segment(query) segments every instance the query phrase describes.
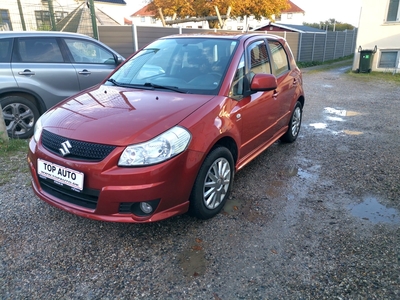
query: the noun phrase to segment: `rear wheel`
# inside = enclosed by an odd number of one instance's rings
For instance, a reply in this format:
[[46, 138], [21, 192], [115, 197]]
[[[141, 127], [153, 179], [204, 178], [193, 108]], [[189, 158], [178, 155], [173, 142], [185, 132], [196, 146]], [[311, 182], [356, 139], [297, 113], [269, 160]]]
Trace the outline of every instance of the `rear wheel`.
[[209, 153], [200, 169], [192, 190], [190, 198], [190, 204], [189, 213], [201, 219], [208, 219], [213, 217], [220, 212], [229, 196], [232, 186], [234, 175], [234, 164], [231, 152], [226, 147], [217, 147]]
[[290, 143], [295, 141], [298, 137], [301, 125], [302, 117], [302, 106], [301, 104], [298, 100], [295, 106], [289, 123], [289, 127], [286, 133], [281, 137], [281, 141]]
[[38, 110], [33, 102], [27, 99], [20, 96], [8, 96], [1, 99], [0, 100], [2, 111], [8, 134], [10, 138], [14, 138], [27, 139], [33, 135], [34, 127], [35, 124], [40, 115]]

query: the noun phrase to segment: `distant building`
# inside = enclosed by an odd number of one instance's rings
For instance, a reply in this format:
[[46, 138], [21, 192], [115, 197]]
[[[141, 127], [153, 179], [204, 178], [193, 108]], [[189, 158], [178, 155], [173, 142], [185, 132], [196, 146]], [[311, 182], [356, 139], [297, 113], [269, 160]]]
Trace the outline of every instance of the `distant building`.
[[275, 23], [268, 23], [270, 24], [260, 26], [260, 27], [253, 29], [256, 31], [278, 32], [284, 32], [282, 31], [288, 32], [309, 33], [326, 33], [326, 31], [308, 26], [302, 25], [285, 24]]
[[[223, 29], [230, 30], [253, 30], [271, 21], [268, 18], [262, 17], [261, 20], [256, 20], [253, 15], [248, 17], [240, 18], [231, 18], [226, 20]], [[133, 25], [131, 24], [146, 26], [162, 26], [162, 22], [155, 16], [154, 12], [148, 11], [149, 5], [147, 5], [132, 14], [129, 18], [124, 18], [124, 24], [127, 25]], [[280, 22], [287, 24], [302, 24], [303, 22], [305, 12], [291, 1], [288, 1], [289, 4], [289, 8], [283, 11], [280, 16], [274, 18], [280, 20]], [[207, 29], [209, 28], [207, 20], [200, 22], [193, 22], [181, 23], [173, 26], [180, 26], [186, 28], [203, 28]], [[171, 18], [166, 18], [166, 20], [171, 20]]]
[[299, 7], [291, 1], [288, 1], [289, 7], [289, 8], [283, 11], [282, 12], [280, 16], [275, 16], [275, 23], [279, 23], [296, 25], [302, 25], [304, 21], [305, 11]]

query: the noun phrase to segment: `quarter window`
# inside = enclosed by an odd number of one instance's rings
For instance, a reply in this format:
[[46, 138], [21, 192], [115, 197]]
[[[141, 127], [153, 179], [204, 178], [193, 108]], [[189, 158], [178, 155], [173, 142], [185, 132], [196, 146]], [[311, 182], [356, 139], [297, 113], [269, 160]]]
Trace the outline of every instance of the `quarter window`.
[[10, 62], [11, 58], [11, 54], [12, 44], [13, 39], [9, 38], [7, 39], [0, 39], [0, 63], [3, 63]]
[[229, 96], [235, 99], [239, 99], [243, 96], [244, 90], [245, 67], [245, 62], [243, 54], [242, 56], [236, 71]]

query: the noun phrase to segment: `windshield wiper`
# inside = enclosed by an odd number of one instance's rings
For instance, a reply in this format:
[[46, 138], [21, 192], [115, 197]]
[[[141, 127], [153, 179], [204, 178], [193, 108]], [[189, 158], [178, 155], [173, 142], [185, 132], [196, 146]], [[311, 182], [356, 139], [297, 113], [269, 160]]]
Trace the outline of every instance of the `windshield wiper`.
[[117, 86], [121, 87], [125, 87], [132, 88], [154, 90], [154, 87], [150, 86], [146, 86], [141, 84], [136, 84], [122, 83], [118, 82], [114, 79], [111, 78], [107, 80], [107, 81], [112, 83]]
[[148, 82], [147, 81], [144, 85], [144, 86], [156, 88], [163, 89], [171, 90], [180, 93], [187, 93], [187, 91], [185, 91], [177, 87], [173, 86], [165, 86], [152, 83]]

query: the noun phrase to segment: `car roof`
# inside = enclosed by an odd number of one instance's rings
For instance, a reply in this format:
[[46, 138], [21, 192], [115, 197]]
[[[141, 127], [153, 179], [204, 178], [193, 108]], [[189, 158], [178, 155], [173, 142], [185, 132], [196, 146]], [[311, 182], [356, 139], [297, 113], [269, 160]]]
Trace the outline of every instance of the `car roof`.
[[231, 39], [238, 40], [247, 39], [253, 37], [257, 37], [262, 36], [268, 38], [281, 39], [279, 40], [284, 39], [281, 37], [276, 35], [268, 34], [264, 32], [229, 32], [223, 32], [219, 31], [217, 32], [211, 31], [208, 31], [200, 33], [184, 34], [176, 34], [163, 37], [160, 39], [177, 38], [196, 38], [225, 39]]
[[92, 39], [92, 38], [86, 35], [81, 34], [77, 33], [66, 32], [50, 31], [1, 31], [0, 34], [0, 38], [5, 38], [26, 37], [77, 37], [83, 38]]

